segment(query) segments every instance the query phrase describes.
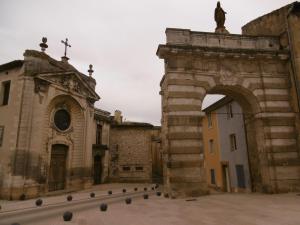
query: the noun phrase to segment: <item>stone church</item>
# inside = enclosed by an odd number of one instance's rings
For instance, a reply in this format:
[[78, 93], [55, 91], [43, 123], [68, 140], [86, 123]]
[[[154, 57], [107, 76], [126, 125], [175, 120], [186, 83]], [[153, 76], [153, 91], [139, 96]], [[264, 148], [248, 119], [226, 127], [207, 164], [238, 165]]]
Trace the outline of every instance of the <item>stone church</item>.
[[[91, 64], [88, 71], [89, 75], [81, 73], [68, 63], [68, 58], [65, 54], [59, 62], [44, 53], [47, 47], [46, 38], [42, 38], [41, 51], [31, 50], [26, 50], [24, 54], [24, 60], [18, 60], [0, 65], [0, 196], [4, 199], [18, 199], [22, 196], [28, 198], [55, 192], [80, 190], [89, 187], [94, 184], [98, 184], [111, 181], [135, 181], [152, 182], [152, 166], [159, 165], [152, 157], [158, 154], [160, 144], [158, 128], [150, 124], [135, 123], [134, 126], [122, 122], [121, 111], [116, 111], [115, 116], [111, 116], [109, 112], [95, 108], [94, 103], [100, 99], [99, 95], [95, 92], [96, 80], [92, 77], [93, 69]], [[139, 135], [142, 143], [130, 142], [133, 137], [128, 137], [126, 148], [124, 147], [122, 134], [118, 130], [127, 131], [129, 126], [132, 135]], [[128, 161], [123, 159], [127, 151], [135, 151]], [[112, 137], [110, 133], [118, 134], [118, 139]], [[127, 178], [121, 173], [126, 169]], [[109, 146], [112, 139], [113, 147]], [[110, 154], [110, 148], [115, 150]]]

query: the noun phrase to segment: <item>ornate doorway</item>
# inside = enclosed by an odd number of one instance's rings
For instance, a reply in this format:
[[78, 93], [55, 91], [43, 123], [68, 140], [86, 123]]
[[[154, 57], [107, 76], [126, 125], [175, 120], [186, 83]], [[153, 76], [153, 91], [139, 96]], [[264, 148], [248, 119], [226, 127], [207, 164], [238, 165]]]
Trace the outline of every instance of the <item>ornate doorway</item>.
[[56, 144], [52, 146], [51, 156], [50, 167], [48, 185], [48, 190], [51, 191], [62, 190], [65, 188], [66, 170], [66, 161], [68, 149], [68, 146], [60, 144]]

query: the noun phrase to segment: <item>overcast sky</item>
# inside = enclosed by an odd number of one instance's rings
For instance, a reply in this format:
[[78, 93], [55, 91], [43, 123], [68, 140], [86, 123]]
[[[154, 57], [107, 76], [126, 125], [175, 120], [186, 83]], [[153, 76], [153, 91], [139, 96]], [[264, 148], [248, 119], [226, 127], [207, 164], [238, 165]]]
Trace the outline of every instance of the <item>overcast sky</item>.
[[[97, 81], [97, 91], [102, 99], [95, 106], [113, 113], [115, 109], [120, 109], [127, 120], [143, 121], [159, 125], [161, 114], [161, 101], [159, 93], [160, 89], [159, 84], [163, 74], [163, 62], [155, 55], [158, 45], [165, 43], [165, 31], [166, 27], [191, 29], [197, 31], [214, 32], [215, 27], [214, 16], [214, 11], [217, 1], [207, 0], [109, 0], [84, 0], [80, 1], [70, 0], [23, 0], [0, 0], [0, 65], [16, 59], [23, 59], [23, 52], [27, 49], [39, 50], [39, 44], [43, 36], [48, 37], [48, 45], [47, 54], [58, 60], [63, 55], [64, 47], [61, 43], [62, 39], [68, 38], [72, 46], [68, 51], [69, 62], [86, 75], [89, 63], [94, 65], [94, 77]], [[230, 33], [241, 33], [241, 26], [260, 16], [294, 1], [282, 0], [223, 0], [220, 5], [227, 13], [225, 25]], [[206, 98], [206, 105], [216, 98]]]

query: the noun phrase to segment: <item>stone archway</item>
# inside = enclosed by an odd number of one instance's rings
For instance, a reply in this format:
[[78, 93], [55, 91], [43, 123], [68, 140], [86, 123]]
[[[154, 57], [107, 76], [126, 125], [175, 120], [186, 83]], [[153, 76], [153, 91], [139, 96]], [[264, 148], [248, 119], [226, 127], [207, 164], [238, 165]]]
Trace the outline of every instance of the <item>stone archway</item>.
[[[68, 147], [66, 162], [66, 166], [64, 186], [65, 189], [78, 189], [82, 188], [84, 179], [87, 177], [92, 181], [91, 162], [88, 168], [86, 159], [92, 160], [92, 149], [85, 149], [86, 139], [86, 112], [78, 100], [76, 100], [73, 96], [67, 95], [59, 95], [53, 98], [52, 98], [48, 105], [45, 115], [45, 121], [48, 121], [44, 125], [44, 137], [43, 141], [48, 147], [47, 161], [50, 169], [51, 165], [52, 151], [53, 146], [59, 145], [57, 146], [64, 145]], [[60, 118], [61, 122], [55, 120], [55, 116], [60, 110], [66, 111], [69, 116], [67, 126], [65, 119]], [[63, 125], [59, 125], [59, 123], [63, 123]], [[64, 157], [58, 154], [56, 154], [59, 156]]]
[[251, 172], [255, 178], [255, 190], [264, 192], [275, 193], [284, 191], [299, 190], [300, 180], [299, 151], [297, 147], [295, 120], [296, 116], [296, 110], [293, 102], [289, 66], [289, 52], [281, 48], [278, 37], [253, 37], [249, 36], [196, 32], [180, 29], [166, 29], [167, 43], [158, 47], [157, 55], [165, 61], [165, 74], [161, 82], [162, 110], [162, 143], [164, 155], [165, 168], [164, 181], [166, 189], [172, 196], [194, 196], [207, 193], [207, 186], [203, 164], [202, 129], [202, 119], [204, 114], [201, 110], [201, 105], [205, 94], [216, 93], [229, 95], [239, 102], [246, 113], [246, 126], [251, 165]]

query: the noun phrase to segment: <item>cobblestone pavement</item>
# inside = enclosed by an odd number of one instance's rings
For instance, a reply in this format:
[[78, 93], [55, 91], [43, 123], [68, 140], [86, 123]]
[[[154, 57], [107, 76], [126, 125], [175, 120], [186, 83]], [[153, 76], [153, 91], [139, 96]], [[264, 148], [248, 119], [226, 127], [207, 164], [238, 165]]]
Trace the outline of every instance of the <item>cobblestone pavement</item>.
[[71, 222], [63, 222], [62, 216], [63, 210], [59, 208], [59, 214], [52, 216], [47, 216], [43, 219], [38, 221], [33, 220], [29, 223], [23, 223], [22, 225], [90, 225], [165, 225], [280, 225], [295, 225], [300, 224], [300, 196], [295, 193], [272, 195], [254, 194], [215, 194], [192, 199], [169, 199], [162, 196], [150, 195], [148, 200], [144, 200], [141, 196], [134, 198], [131, 205], [125, 205], [124, 198], [117, 201], [112, 201], [106, 200], [108, 204], [108, 210], [104, 212], [99, 211], [99, 206], [103, 201], [96, 202], [92, 207], [85, 208], [78, 210], [74, 209], [73, 213], [74, 215]]

